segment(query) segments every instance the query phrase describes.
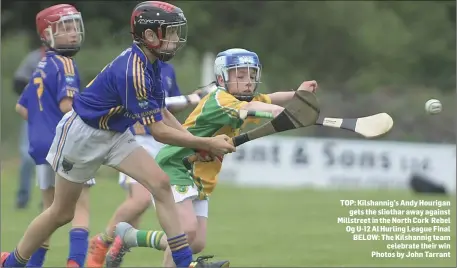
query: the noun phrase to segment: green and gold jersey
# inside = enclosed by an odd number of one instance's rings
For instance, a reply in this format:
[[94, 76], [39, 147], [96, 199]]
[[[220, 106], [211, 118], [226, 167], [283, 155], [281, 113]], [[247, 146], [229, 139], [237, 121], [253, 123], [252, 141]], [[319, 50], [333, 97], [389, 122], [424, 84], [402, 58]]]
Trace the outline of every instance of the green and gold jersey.
[[[222, 88], [218, 89], [204, 97], [186, 120], [183, 126], [191, 133], [196, 136], [205, 137], [210, 137], [223, 134], [233, 137], [239, 134], [244, 124], [251, 123], [257, 123], [261, 120], [250, 118], [243, 120], [239, 119], [238, 112], [247, 102], [238, 100]], [[192, 176], [189, 175], [186, 168], [182, 165], [182, 159], [194, 153], [192, 149], [168, 145], [161, 149], [156, 159], [160, 167], [168, 174], [172, 185], [192, 185], [195, 183], [200, 190], [202, 199], [210, 195], [214, 189], [217, 182], [222, 163], [218, 160], [210, 162], [197, 162], [193, 164]], [[264, 94], [257, 94], [252, 100], [267, 103], [271, 103], [269, 96]]]

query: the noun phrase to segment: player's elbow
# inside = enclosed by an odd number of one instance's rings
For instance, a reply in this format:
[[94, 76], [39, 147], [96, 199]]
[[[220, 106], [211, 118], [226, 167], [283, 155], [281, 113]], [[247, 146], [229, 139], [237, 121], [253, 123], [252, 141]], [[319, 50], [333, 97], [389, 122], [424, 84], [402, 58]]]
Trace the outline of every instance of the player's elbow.
[[278, 106], [274, 105], [276, 106], [272, 109], [272, 113], [274, 117], [276, 117], [281, 113], [284, 111], [284, 107]]
[[166, 130], [166, 126], [161, 120], [160, 122], [156, 122], [151, 124], [147, 126], [155, 140], [161, 143], [167, 144], [167, 141], [168, 133]]
[[65, 97], [65, 98], [61, 100], [59, 104], [59, 108], [64, 114], [72, 110], [72, 98], [68, 97]]

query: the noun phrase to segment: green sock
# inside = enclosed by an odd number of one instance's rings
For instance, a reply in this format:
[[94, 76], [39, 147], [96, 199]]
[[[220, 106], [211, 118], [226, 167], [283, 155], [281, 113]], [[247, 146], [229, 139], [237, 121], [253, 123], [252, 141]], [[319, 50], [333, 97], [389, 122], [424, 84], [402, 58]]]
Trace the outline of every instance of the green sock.
[[160, 241], [164, 234], [164, 232], [160, 231], [147, 231], [139, 230], [136, 234], [137, 243], [138, 247], [149, 247], [159, 249], [160, 245]]
[[161, 239], [165, 233], [162, 231], [153, 231], [137, 230], [132, 228], [132, 230], [127, 232], [124, 238], [124, 242], [126, 243], [128, 247], [145, 247], [154, 248], [160, 250], [164, 250], [160, 248], [160, 243]]

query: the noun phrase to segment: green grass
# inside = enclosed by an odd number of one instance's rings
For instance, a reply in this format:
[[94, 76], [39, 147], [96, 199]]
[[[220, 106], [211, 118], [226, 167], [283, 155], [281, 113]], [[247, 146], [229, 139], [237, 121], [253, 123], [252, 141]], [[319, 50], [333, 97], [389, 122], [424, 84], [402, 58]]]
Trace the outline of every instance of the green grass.
[[[351, 235], [345, 231], [345, 226], [337, 223], [337, 217], [348, 215], [348, 209], [340, 206], [340, 199], [370, 199], [377, 200], [394, 199], [398, 200], [405, 199], [455, 200], [454, 196], [449, 198], [438, 196], [418, 197], [406, 191], [323, 191], [301, 190], [244, 189], [221, 185], [216, 191], [210, 203], [210, 222], [208, 230], [208, 242], [205, 254], [215, 254], [218, 259], [228, 259], [235, 267], [248, 266], [281, 267], [306, 266], [415, 266], [456, 266], [455, 249], [455, 202], [451, 208], [453, 212], [452, 224], [451, 258], [418, 258], [414, 259], [370, 258], [371, 250], [386, 251], [386, 243], [382, 241], [353, 241]], [[16, 166], [13, 162], [2, 165], [1, 196], [1, 247], [4, 251], [13, 249], [29, 223], [38, 212], [39, 192], [35, 190], [31, 206], [27, 210], [15, 211], [14, 206], [14, 197], [17, 181]], [[93, 217], [91, 221], [92, 234], [103, 230], [114, 209], [124, 199], [124, 193], [117, 184], [117, 176], [114, 172], [103, 170], [98, 178], [98, 183], [91, 193], [91, 210]], [[46, 266], [57, 267], [65, 264], [68, 247], [67, 238], [69, 227], [66, 226], [54, 234], [51, 243], [51, 250], [48, 254]], [[161, 253], [151, 249], [135, 249], [125, 257], [124, 267], [143, 266], [160, 266], [162, 257]], [[142, 228], [158, 228], [154, 212], [150, 210], [144, 218]]]

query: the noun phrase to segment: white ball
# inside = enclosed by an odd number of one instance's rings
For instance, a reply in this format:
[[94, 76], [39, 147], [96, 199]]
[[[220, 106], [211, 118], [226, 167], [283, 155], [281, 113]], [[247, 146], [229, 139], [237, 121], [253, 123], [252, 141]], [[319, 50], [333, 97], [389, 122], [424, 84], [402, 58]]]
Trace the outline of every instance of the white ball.
[[442, 110], [442, 105], [440, 101], [435, 99], [429, 99], [425, 104], [425, 109], [427, 113], [432, 115], [440, 113]]

